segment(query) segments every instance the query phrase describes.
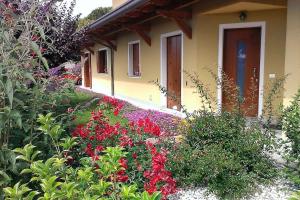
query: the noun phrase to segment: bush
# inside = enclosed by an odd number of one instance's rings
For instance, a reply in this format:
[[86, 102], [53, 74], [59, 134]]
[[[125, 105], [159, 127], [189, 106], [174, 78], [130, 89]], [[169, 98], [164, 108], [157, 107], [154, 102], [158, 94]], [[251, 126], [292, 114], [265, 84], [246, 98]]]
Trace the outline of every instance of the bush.
[[244, 117], [230, 113], [224, 112], [218, 116], [212, 113], [206, 113], [202, 115], [197, 115], [189, 124], [185, 137], [183, 146], [175, 149], [169, 158], [173, 157], [172, 161], [169, 166], [179, 184], [183, 186], [194, 185], [201, 185], [208, 186], [211, 191], [224, 198], [234, 198], [241, 197], [250, 192], [253, 186], [258, 182], [268, 180], [274, 176], [276, 172], [270, 159], [265, 153], [266, 147], [270, 146], [272, 142], [262, 132], [260, 127], [253, 125], [247, 126]]
[[293, 156], [298, 157], [300, 154], [300, 88], [295, 96], [290, 106], [289, 106], [283, 110], [282, 123], [282, 127], [291, 143], [291, 149], [290, 154]]
[[288, 178], [299, 188], [300, 186], [300, 131], [300, 90], [299, 88], [298, 92], [293, 99], [291, 103], [287, 108], [283, 109], [282, 120], [282, 128], [284, 132], [285, 132], [288, 139], [285, 146], [286, 148], [285, 157], [286, 155], [287, 164], [285, 170], [285, 172]]
[[[192, 81], [202, 101], [201, 109], [192, 113], [188, 113], [182, 105], [182, 110], [186, 112], [187, 118], [181, 129], [182, 138], [181, 141], [173, 141], [167, 144], [170, 150], [168, 168], [173, 174], [179, 185], [183, 187], [190, 186], [207, 186], [210, 191], [222, 198], [229, 199], [235, 199], [240, 198], [252, 192], [256, 188], [257, 184], [265, 182], [276, 176], [277, 172], [270, 157], [267, 154], [276, 146], [274, 135], [272, 131], [264, 127], [270, 127], [262, 122], [256, 121], [250, 122], [242, 108], [244, 100], [240, 98], [239, 91], [234, 85], [224, 74], [222, 77], [222, 85], [218, 85], [228, 97], [232, 106], [230, 112], [222, 110], [218, 113], [215, 112], [213, 98], [207, 90], [205, 85], [200, 81], [196, 75], [187, 74]], [[168, 95], [168, 91], [160, 86], [161, 91]], [[271, 96], [277, 90], [272, 90]], [[275, 86], [281, 85], [282, 81]], [[221, 82], [216, 78], [218, 84]]]

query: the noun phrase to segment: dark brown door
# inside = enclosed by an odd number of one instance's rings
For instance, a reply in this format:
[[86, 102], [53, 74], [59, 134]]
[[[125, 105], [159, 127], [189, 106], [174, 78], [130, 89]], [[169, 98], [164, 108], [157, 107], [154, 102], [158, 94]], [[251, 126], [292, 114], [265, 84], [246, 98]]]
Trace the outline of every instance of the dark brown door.
[[[181, 35], [177, 36], [168, 37], [167, 40], [167, 87], [168, 91], [171, 95], [167, 97], [167, 106], [168, 108], [180, 110], [181, 100], [181, 47]], [[177, 98], [176, 99], [172, 98], [172, 96]]]
[[[261, 34], [261, 28], [243, 28], [239, 29], [229, 29], [224, 31], [224, 38], [223, 61], [223, 71], [233, 83], [238, 87], [240, 100], [242, 100], [241, 109], [244, 114], [252, 117], [257, 116], [258, 112], [259, 73], [260, 69], [260, 56]], [[229, 95], [230, 91], [225, 92], [223, 87], [223, 97], [222, 99], [223, 109], [232, 110], [233, 103], [231, 102], [233, 98]]]
[[133, 74], [134, 76], [138, 76], [140, 75], [139, 58], [139, 44], [137, 43], [132, 45], [133, 57]]
[[85, 54], [84, 67], [84, 83], [85, 87], [92, 87], [91, 74], [91, 57], [90, 53], [86, 53], [88, 54]]

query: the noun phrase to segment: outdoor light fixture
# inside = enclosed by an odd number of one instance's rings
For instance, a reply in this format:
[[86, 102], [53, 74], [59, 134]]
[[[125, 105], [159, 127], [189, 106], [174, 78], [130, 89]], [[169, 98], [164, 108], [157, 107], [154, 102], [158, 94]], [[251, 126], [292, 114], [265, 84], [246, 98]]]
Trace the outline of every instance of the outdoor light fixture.
[[246, 20], [247, 19], [247, 15], [246, 11], [241, 11], [239, 15], [240, 21], [242, 21], [242, 22]]

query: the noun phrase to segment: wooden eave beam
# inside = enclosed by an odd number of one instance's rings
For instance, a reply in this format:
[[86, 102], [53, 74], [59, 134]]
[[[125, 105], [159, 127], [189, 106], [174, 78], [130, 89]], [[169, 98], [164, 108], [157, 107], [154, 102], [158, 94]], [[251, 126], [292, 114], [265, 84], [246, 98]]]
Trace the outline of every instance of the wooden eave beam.
[[94, 55], [94, 51], [89, 47], [85, 47], [88, 51]]
[[110, 40], [103, 40], [115, 51], [117, 51], [117, 47], [116, 43]]
[[179, 11], [175, 10], [171, 11], [162, 10], [158, 10], [157, 13], [162, 16], [170, 18], [179, 18], [190, 19], [192, 18], [192, 14], [191, 12], [183, 11]]
[[94, 33], [91, 39], [95, 42], [102, 45], [112, 49], [115, 51], [117, 51], [117, 47], [115, 42], [112, 40], [110, 39], [113, 37], [109, 38], [111, 37], [103, 38], [97, 37]]
[[143, 13], [147, 13], [151, 12], [155, 10], [155, 6], [151, 4], [149, 4], [147, 5], [142, 8], [141, 9], [142, 14]]
[[155, 5], [160, 6], [164, 6], [170, 3], [172, 1], [168, 0], [151, 0], [150, 2]]
[[150, 47], [151, 45], [151, 39], [149, 35], [150, 27], [151, 26], [139, 25], [131, 25], [133, 26], [125, 27], [125, 28], [130, 31], [134, 32], [140, 36]]
[[159, 10], [158, 9], [157, 14], [163, 17], [171, 19], [176, 22], [176, 23], [178, 26], [189, 39], [192, 39], [192, 29], [186, 21], [192, 18], [192, 14], [190, 12], [184, 11], [171, 11]]

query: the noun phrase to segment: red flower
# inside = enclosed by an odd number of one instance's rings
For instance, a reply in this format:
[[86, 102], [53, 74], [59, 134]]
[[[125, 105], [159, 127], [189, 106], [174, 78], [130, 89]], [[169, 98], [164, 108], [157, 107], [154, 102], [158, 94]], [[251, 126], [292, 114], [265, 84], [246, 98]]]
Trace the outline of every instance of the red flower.
[[126, 135], [128, 133], [127, 129], [122, 129], [121, 134]]
[[148, 183], [145, 183], [144, 186], [145, 190], [150, 194], [152, 194], [157, 191], [157, 189], [155, 185], [152, 185]]
[[141, 172], [143, 169], [141, 164], [137, 164], [137, 170]]
[[122, 168], [127, 169], [128, 168], [127, 163], [128, 162], [125, 158], [121, 158], [119, 161], [120, 164]]
[[115, 116], [118, 116], [119, 114], [119, 109], [116, 108], [113, 113], [114, 113]]
[[102, 152], [104, 149], [104, 147], [100, 145], [99, 144], [96, 148], [97, 153], [98, 152]]
[[137, 159], [137, 154], [135, 153], [132, 154], [133, 159]]
[[122, 147], [132, 147], [133, 146], [133, 142], [131, 138], [129, 136], [125, 135], [123, 135], [123, 136], [119, 138], [121, 148]]
[[117, 174], [117, 181], [122, 182], [127, 182], [129, 178], [127, 174], [126, 176], [125, 170], [120, 170]]

